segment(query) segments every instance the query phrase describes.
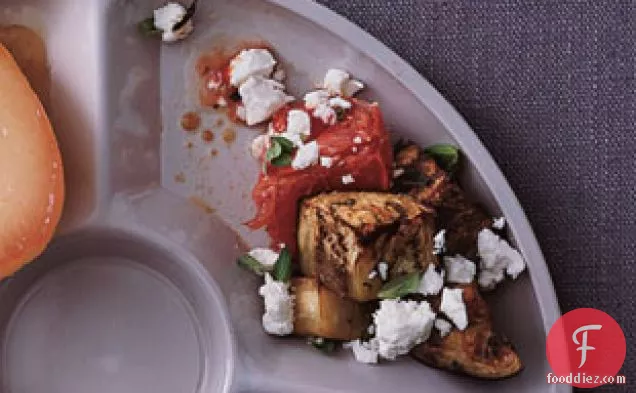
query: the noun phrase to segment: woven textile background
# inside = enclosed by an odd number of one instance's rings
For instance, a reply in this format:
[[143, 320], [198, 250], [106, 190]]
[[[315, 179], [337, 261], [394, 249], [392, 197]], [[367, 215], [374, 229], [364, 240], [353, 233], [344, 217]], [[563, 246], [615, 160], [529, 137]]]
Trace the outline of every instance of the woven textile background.
[[319, 0], [325, 5], [345, 16], [378, 38], [409, 62], [441, 92], [469, 122], [499, 164], [523, 205], [544, 251], [563, 311], [581, 307], [595, 307], [610, 313], [621, 325], [627, 337], [627, 359], [621, 373], [627, 376], [628, 386], [603, 387], [597, 391], [636, 392], [636, 349], [634, 345], [636, 273], [636, 0], [451, 0], [447, 1], [401, 0]]

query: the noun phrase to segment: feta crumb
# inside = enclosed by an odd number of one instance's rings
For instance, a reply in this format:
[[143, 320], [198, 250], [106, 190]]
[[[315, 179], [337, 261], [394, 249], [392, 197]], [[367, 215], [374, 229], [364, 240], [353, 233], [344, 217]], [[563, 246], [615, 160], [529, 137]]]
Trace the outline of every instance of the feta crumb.
[[452, 324], [449, 322], [443, 319], [437, 318], [434, 323], [435, 328], [440, 332], [440, 336], [443, 338], [447, 336], [450, 332], [452, 329]]
[[393, 360], [400, 355], [406, 354], [414, 347], [429, 338], [435, 319], [435, 314], [432, 310], [428, 302], [404, 301], [394, 299], [381, 301], [379, 309], [374, 313], [373, 318], [376, 329], [376, 337], [372, 340], [377, 346], [378, 353], [384, 358]]
[[378, 351], [371, 342], [363, 342], [359, 339], [351, 342], [347, 344], [352, 350], [355, 358], [357, 362], [368, 364], [374, 364], [378, 362]]
[[219, 88], [222, 84], [222, 79], [220, 78], [210, 78], [206, 86], [209, 90], [215, 90]]
[[352, 146], [352, 153], [356, 153], [358, 152], [358, 148], [354, 146], [353, 148]]
[[271, 53], [266, 49], [245, 49], [230, 61], [230, 82], [232, 86], [238, 87], [250, 77], [256, 76], [265, 78], [269, 78], [273, 71], [276, 61]]
[[352, 106], [351, 102], [348, 101], [340, 97], [334, 97], [329, 99], [329, 106], [333, 108], [335, 108], [350, 109]]
[[384, 262], [380, 262], [377, 267], [380, 277], [382, 280], [383, 281], [387, 281], [388, 277], [389, 266], [388, 263]]
[[278, 253], [268, 248], [255, 248], [248, 252], [248, 255], [255, 259], [264, 267], [268, 270], [273, 269], [274, 266], [279, 257]]
[[260, 159], [263, 158], [269, 148], [270, 144], [270, 135], [263, 134], [255, 138], [252, 142], [250, 149], [252, 157], [256, 159]]
[[332, 157], [322, 156], [320, 158], [320, 165], [326, 168], [331, 168], [333, 164], [333, 159]]
[[445, 250], [445, 238], [446, 230], [442, 228], [434, 237], [433, 254], [438, 255], [444, 252]]
[[418, 288], [418, 292], [427, 295], [437, 295], [441, 290], [443, 286], [444, 282], [444, 273], [442, 270], [441, 274], [437, 272], [433, 264], [429, 264], [429, 265], [421, 280]]
[[346, 185], [354, 183], [355, 181], [354, 177], [350, 174], [349, 174], [342, 176], [342, 184]]
[[483, 228], [479, 233], [477, 242], [478, 254], [480, 258], [480, 268], [479, 283], [482, 288], [487, 289], [493, 289], [496, 285], [504, 279], [504, 270], [511, 278], [516, 279], [525, 268], [526, 264], [520, 253], [509, 245], [506, 241], [487, 228]]
[[473, 281], [476, 273], [476, 264], [460, 255], [456, 255], [455, 257], [448, 256], [444, 257], [444, 265], [445, 265], [447, 281], [451, 283], [468, 284]]
[[337, 69], [329, 69], [325, 76], [323, 84], [324, 88], [332, 95], [339, 95], [347, 97], [350, 97], [354, 95], [364, 87], [363, 83], [356, 80], [352, 80], [350, 74], [345, 71]]
[[492, 226], [494, 229], [501, 230], [505, 227], [506, 223], [506, 221], [505, 217], [501, 216], [503, 217], [495, 218], [493, 220]]
[[316, 141], [311, 141], [310, 143], [304, 144], [299, 147], [297, 152], [291, 164], [292, 168], [298, 170], [304, 169], [318, 162], [319, 156], [319, 147]]
[[329, 93], [325, 90], [318, 90], [307, 93], [304, 97], [305, 107], [308, 109], [314, 109], [323, 104], [327, 104], [329, 99]]
[[287, 133], [293, 134], [297, 134], [306, 137], [310, 135], [311, 131], [311, 120], [309, 116], [304, 110], [293, 109], [288, 112], [287, 121]]
[[188, 20], [182, 27], [175, 31], [173, 31], [175, 25], [181, 22], [186, 15], [187, 11], [183, 5], [173, 2], [171, 2], [160, 8], [153, 11], [153, 21], [154, 25], [157, 29], [162, 31], [162, 40], [165, 42], [174, 42], [186, 38], [194, 29], [192, 19]]
[[320, 119], [324, 124], [328, 125], [332, 125], [336, 124], [337, 120], [337, 115], [334, 109], [328, 105], [324, 104], [319, 104], [313, 111], [313, 116]]
[[275, 281], [269, 273], [265, 273], [265, 284], [259, 288], [259, 294], [264, 298], [265, 308], [265, 312], [262, 318], [263, 327], [266, 332], [270, 334], [282, 336], [291, 334], [293, 331], [293, 316], [294, 296], [290, 294], [288, 284], [281, 282]]
[[357, 136], [353, 138], [353, 143], [357, 144], [361, 144], [362, 142], [362, 138], [359, 136]]
[[447, 315], [449, 319], [453, 322], [458, 329], [463, 331], [467, 327], [468, 323], [466, 308], [463, 299], [463, 288], [450, 289], [445, 287], [442, 292], [442, 296], [440, 308], [440, 311]]
[[404, 168], [398, 168], [393, 170], [393, 175], [392, 173], [393, 178], [398, 178], [404, 174], [405, 172]]
[[287, 95], [283, 90], [284, 86], [278, 82], [260, 77], [251, 76], [239, 87], [239, 93], [242, 99], [245, 110], [245, 121], [249, 126], [258, 124], [270, 118], [274, 113], [294, 98]]
[[220, 107], [227, 107], [227, 102], [225, 98], [223, 97], [219, 97], [217, 100], [217, 105]]
[[368, 278], [369, 280], [373, 280], [376, 276], [377, 278], [378, 272], [375, 270], [373, 270], [369, 273]]
[[371, 324], [370, 324], [367, 329], [367, 333], [370, 335], [374, 335], [375, 333], [375, 325]]

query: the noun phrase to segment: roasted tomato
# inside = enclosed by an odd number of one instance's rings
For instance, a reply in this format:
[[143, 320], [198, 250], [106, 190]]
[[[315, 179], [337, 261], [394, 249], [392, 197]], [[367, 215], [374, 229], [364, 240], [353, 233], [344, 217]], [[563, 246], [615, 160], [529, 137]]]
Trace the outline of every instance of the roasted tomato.
[[[352, 190], [385, 191], [390, 187], [390, 174], [392, 162], [392, 150], [388, 134], [383, 122], [381, 112], [377, 104], [352, 99], [352, 108], [346, 111], [339, 121], [334, 125], [326, 126], [318, 119], [312, 119], [312, 134], [310, 140], [316, 140], [320, 150], [320, 156], [331, 157], [333, 161], [330, 168], [317, 164], [301, 170], [296, 170], [290, 167], [281, 167], [267, 166], [266, 171], [262, 174], [253, 190], [253, 198], [258, 210], [256, 215], [247, 225], [253, 229], [266, 228], [274, 245], [284, 243], [292, 253], [296, 253], [297, 220], [299, 201], [305, 197], [332, 190]], [[275, 114], [273, 121], [273, 128], [281, 132], [284, 128], [288, 111], [293, 108], [299, 109], [302, 105], [296, 104], [285, 107]], [[343, 184], [343, 176], [352, 176], [355, 182]]]

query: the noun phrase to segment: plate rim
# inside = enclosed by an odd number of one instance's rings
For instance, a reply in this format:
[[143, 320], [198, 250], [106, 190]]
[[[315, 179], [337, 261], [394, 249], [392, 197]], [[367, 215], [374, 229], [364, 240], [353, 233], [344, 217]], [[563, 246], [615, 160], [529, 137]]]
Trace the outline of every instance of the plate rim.
[[[562, 315], [551, 276], [545, 259], [533, 230], [519, 201], [498, 165], [472, 128], [460, 114], [425, 77], [420, 74], [407, 62], [375, 37], [344, 17], [324, 6], [309, 0], [266, 0], [271, 3], [286, 9], [320, 26], [341, 38], [354, 48], [375, 61], [418, 99], [440, 122], [454, 139], [463, 151], [468, 152], [472, 163], [486, 185], [491, 190], [498, 190], [492, 194], [505, 216], [519, 248], [531, 267], [528, 271], [541, 315], [546, 336], [554, 322]], [[559, 392], [571, 392], [572, 388], [565, 385], [557, 385], [563, 387]]]

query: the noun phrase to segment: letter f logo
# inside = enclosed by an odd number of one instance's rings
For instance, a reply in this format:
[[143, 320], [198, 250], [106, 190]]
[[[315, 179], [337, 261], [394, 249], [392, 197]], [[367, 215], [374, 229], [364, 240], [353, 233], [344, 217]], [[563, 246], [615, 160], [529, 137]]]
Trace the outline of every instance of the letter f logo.
[[[572, 336], [572, 341], [576, 344], [581, 346], [575, 349], [578, 351], [581, 351], [581, 362], [578, 368], [580, 369], [586, 362], [586, 355], [588, 350], [595, 350], [595, 348], [587, 345], [588, 341], [588, 330], [601, 330], [602, 325], [586, 325], [582, 326], [575, 330]], [[581, 342], [577, 339], [577, 335], [582, 332], [582, 338]]]

